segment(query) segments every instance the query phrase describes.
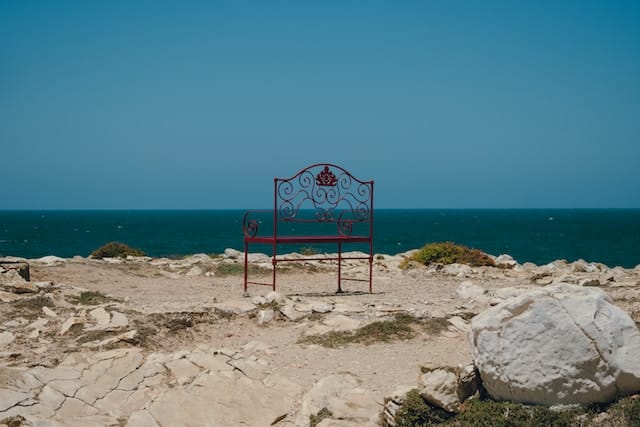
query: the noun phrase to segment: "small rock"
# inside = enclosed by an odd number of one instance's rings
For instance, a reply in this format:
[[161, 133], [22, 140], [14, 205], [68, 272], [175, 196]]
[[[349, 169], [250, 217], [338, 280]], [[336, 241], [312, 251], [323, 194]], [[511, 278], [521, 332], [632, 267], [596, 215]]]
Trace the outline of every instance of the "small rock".
[[261, 253], [249, 253], [247, 259], [248, 257], [248, 262], [253, 263], [266, 263], [270, 264], [271, 262], [271, 257], [265, 254]]
[[6, 346], [15, 340], [15, 336], [10, 332], [1, 332], [0, 335], [0, 347]]
[[227, 248], [224, 252], [224, 258], [231, 259], [240, 259], [243, 255], [243, 253], [237, 250], [231, 248]]
[[190, 277], [194, 276], [198, 276], [203, 274], [204, 270], [200, 267], [196, 265], [194, 265], [186, 274], [186, 276]]
[[17, 294], [30, 293], [34, 293], [38, 291], [38, 288], [33, 284], [27, 281], [20, 275], [19, 271], [13, 269], [9, 269], [9, 270], [1, 274], [0, 275], [0, 288], [6, 291], [12, 292]]
[[30, 275], [29, 264], [27, 260], [23, 258], [13, 257], [2, 257], [0, 260], [0, 265], [4, 270], [15, 271], [21, 277], [26, 281], [30, 281]]
[[312, 311], [313, 304], [308, 302], [304, 302], [300, 303], [296, 303], [294, 307], [296, 311], [298, 311], [302, 313], [311, 313]]
[[96, 322], [98, 327], [99, 326], [104, 326], [108, 325], [111, 319], [110, 315], [103, 307], [99, 307], [90, 311], [89, 314]]
[[115, 311], [111, 311], [111, 320], [107, 326], [107, 330], [112, 330], [124, 328], [128, 327], [129, 323], [127, 316], [125, 314]]
[[309, 425], [309, 417], [325, 409], [333, 415], [317, 425], [334, 426], [343, 426], [376, 425], [380, 410], [375, 398], [372, 394], [359, 387], [361, 380], [349, 373], [340, 373], [325, 377], [316, 382], [311, 389], [304, 394], [301, 401], [300, 408], [294, 421], [294, 425]]
[[292, 321], [297, 321], [307, 316], [307, 313], [302, 313], [296, 310], [294, 305], [292, 302], [288, 302], [284, 304], [284, 305], [280, 310], [281, 313], [288, 319]]
[[587, 263], [583, 260], [579, 260], [572, 263], [572, 272], [575, 273], [582, 273], [589, 272], [589, 267]]
[[470, 299], [472, 300], [476, 300], [480, 299], [484, 297], [486, 291], [481, 287], [475, 284], [470, 281], [464, 281], [457, 287], [456, 292], [459, 297], [466, 300]]
[[573, 276], [563, 276], [558, 279], [558, 283], [578, 284], [579, 283], [579, 279]]
[[458, 412], [462, 403], [469, 397], [477, 392], [480, 384], [479, 378], [472, 364], [461, 367], [422, 367], [423, 374], [418, 378], [421, 385], [421, 394], [428, 402], [449, 412]]
[[284, 304], [286, 300], [286, 298], [280, 293], [275, 291], [271, 291], [266, 295], [264, 296], [268, 303], [269, 302], [275, 302], [279, 304]]
[[57, 333], [60, 335], [64, 335], [73, 325], [78, 324], [82, 324], [83, 322], [78, 318], [74, 316], [68, 319], [62, 324], [59, 332]]
[[401, 385], [396, 388], [388, 398], [384, 407], [383, 414], [385, 420], [389, 426], [394, 427], [396, 423], [395, 417], [397, 412], [401, 407], [405, 400], [406, 394], [410, 391], [417, 387], [414, 385]]
[[330, 304], [326, 303], [316, 303], [311, 306], [312, 312], [321, 313], [327, 313], [332, 311], [334, 307]]
[[14, 283], [12, 291], [15, 293], [19, 294], [28, 293], [36, 293], [38, 292], [38, 288], [33, 283], [27, 282], [23, 282], [21, 283]]
[[261, 296], [254, 296], [251, 301], [254, 305], [263, 305], [267, 303], [267, 299], [265, 297]]
[[263, 310], [259, 310], [257, 317], [257, 321], [259, 325], [262, 325], [271, 321], [274, 319], [275, 313], [273, 309], [267, 309]]
[[52, 318], [56, 318], [57, 316], [57, 314], [47, 306], [44, 306], [42, 309], [45, 315]]
[[28, 328], [33, 329], [40, 330], [50, 321], [47, 319], [40, 318], [28, 325]]
[[579, 281], [579, 285], [582, 286], [601, 286], [599, 279], [595, 278], [587, 278]]
[[442, 272], [449, 275], [460, 277], [465, 277], [473, 272], [472, 268], [467, 265], [463, 264], [454, 263], [452, 264], [447, 264], [442, 268]]
[[51, 256], [47, 256], [40, 258], [32, 260], [33, 262], [45, 265], [46, 266], [52, 266], [60, 264], [65, 262], [66, 260], [62, 258], [55, 256], [49, 255]]
[[28, 320], [21, 317], [19, 317], [3, 323], [3, 326], [7, 328], [13, 328], [25, 325], [28, 323]]
[[516, 266], [517, 262], [509, 255], [507, 254], [503, 254], [497, 257], [496, 256], [495, 262], [498, 267], [508, 268], [512, 268]]
[[470, 332], [470, 324], [462, 318], [458, 316], [453, 316], [448, 319], [448, 321], [451, 325], [461, 332], [466, 333]]

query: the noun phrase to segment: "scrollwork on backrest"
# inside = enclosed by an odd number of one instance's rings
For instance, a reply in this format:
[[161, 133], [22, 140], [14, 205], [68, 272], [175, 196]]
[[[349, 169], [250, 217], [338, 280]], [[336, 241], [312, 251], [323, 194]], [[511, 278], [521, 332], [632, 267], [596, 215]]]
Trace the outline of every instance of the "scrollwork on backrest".
[[293, 176], [285, 179], [276, 178], [275, 182], [276, 212], [278, 219], [286, 221], [304, 221], [298, 216], [301, 210], [311, 209], [315, 211], [313, 221], [326, 222], [340, 222], [343, 214], [338, 212], [348, 211], [354, 220], [360, 222], [370, 220], [372, 205], [372, 181], [362, 181], [352, 176], [349, 172], [338, 166], [331, 164], [314, 164], [302, 170]]

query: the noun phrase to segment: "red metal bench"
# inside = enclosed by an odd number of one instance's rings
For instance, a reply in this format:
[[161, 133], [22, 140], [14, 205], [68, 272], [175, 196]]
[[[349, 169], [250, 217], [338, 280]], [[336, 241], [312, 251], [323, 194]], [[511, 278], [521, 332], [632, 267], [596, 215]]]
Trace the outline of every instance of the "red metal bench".
[[[244, 245], [244, 290], [246, 294], [248, 284], [266, 285], [276, 289], [277, 264], [281, 262], [323, 260], [335, 260], [338, 265], [338, 292], [342, 292], [342, 280], [369, 282], [369, 292], [372, 292], [373, 234], [373, 181], [361, 181], [339, 166], [326, 163], [320, 163], [306, 167], [291, 177], [274, 179], [274, 209], [266, 211], [247, 211], [243, 219]], [[273, 270], [271, 283], [248, 281], [248, 256], [250, 244], [270, 245]], [[278, 246], [285, 244], [293, 245], [314, 244], [337, 244], [337, 256], [316, 256], [294, 257], [278, 256]], [[342, 260], [369, 260], [368, 279], [342, 277]], [[366, 246], [366, 256], [343, 256], [343, 244], [352, 244], [356, 246]]]

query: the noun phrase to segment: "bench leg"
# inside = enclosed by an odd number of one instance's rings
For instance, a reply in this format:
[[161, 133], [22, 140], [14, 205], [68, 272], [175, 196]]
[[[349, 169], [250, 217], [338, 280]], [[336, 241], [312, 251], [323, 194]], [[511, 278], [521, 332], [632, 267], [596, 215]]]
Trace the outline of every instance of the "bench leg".
[[277, 258], [276, 260], [277, 254], [277, 248], [275, 244], [273, 246], [272, 255], [273, 253], [272, 262], [273, 267], [272, 280], [272, 289], [275, 293], [276, 289], [276, 280], [277, 262]]
[[371, 254], [369, 257], [369, 292], [371, 295], [372, 291], [372, 273], [373, 261], [373, 257]]
[[338, 288], [336, 292], [337, 293], [342, 293], [343, 291], [341, 287], [341, 270], [342, 250], [342, 242], [338, 242]]
[[248, 282], [248, 242], [245, 242], [244, 245], [244, 296], [248, 296], [247, 288]]

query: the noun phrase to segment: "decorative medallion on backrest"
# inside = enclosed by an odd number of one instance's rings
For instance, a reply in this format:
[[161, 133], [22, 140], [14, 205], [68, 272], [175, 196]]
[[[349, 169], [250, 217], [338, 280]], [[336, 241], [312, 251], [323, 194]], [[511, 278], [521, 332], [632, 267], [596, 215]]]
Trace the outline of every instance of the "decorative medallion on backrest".
[[286, 221], [307, 221], [303, 218], [299, 218], [300, 210], [311, 209], [316, 210], [313, 221], [330, 222], [341, 222], [345, 213], [350, 213], [352, 219], [358, 221], [366, 221], [370, 218], [372, 198], [372, 182], [359, 180], [341, 167], [331, 164], [316, 164], [303, 169], [291, 178], [283, 179], [275, 178], [276, 210], [279, 219]]
[[335, 175], [329, 168], [330, 167], [325, 165], [324, 169], [316, 175], [316, 184], [319, 186], [335, 186], [337, 183], [337, 179]]

